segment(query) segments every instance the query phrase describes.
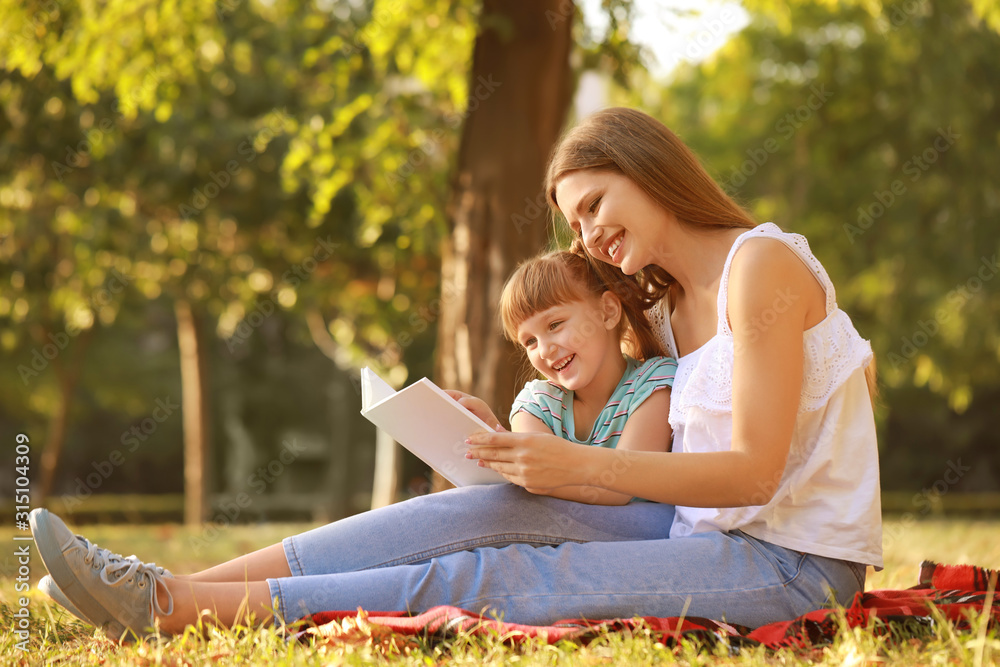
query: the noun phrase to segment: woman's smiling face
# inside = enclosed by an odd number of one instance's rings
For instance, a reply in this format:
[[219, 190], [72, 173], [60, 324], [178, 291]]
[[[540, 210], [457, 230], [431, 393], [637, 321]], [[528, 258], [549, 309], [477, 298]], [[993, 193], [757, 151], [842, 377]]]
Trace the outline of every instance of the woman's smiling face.
[[604, 170], [586, 169], [568, 172], [556, 185], [556, 200], [570, 227], [582, 237], [587, 251], [595, 258], [618, 267], [626, 274], [631, 275], [651, 264], [659, 264], [667, 255], [666, 236], [667, 222], [675, 219], [630, 179], [620, 173]]

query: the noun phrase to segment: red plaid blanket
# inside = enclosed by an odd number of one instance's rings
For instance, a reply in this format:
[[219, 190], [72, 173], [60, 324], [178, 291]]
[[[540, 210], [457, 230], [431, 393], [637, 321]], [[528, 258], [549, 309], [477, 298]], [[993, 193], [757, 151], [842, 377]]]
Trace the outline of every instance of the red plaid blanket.
[[578, 619], [560, 621], [548, 626], [524, 625], [499, 621], [455, 607], [439, 606], [417, 615], [400, 612], [331, 611], [314, 614], [311, 619], [314, 625], [301, 635], [336, 642], [406, 645], [416, 639], [446, 639], [459, 633], [490, 634], [515, 642], [530, 638], [539, 638], [551, 643], [566, 640], [585, 642], [603, 633], [646, 628], [668, 645], [684, 639], [694, 639], [710, 644], [726, 639], [734, 651], [743, 646], [765, 645], [770, 648], [810, 648], [832, 641], [843, 621], [850, 627], [868, 627], [873, 618], [874, 631], [914, 635], [933, 624], [932, 606], [959, 629], [967, 629], [969, 616], [988, 615], [991, 625], [1000, 621], [1000, 606], [993, 601], [999, 571], [968, 565], [942, 565], [927, 561], [921, 564], [919, 585], [903, 590], [877, 590], [858, 594], [845, 610], [819, 609], [792, 620], [774, 623], [753, 629], [697, 617], [677, 618], [642, 617], [594, 621]]

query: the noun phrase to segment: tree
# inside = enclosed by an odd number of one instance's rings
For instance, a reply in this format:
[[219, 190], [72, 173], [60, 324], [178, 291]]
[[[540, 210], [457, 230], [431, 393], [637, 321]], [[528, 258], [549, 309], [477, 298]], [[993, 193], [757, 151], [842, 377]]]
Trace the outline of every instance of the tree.
[[480, 19], [481, 28], [473, 54], [469, 102], [450, 201], [451, 232], [443, 250], [442, 269], [443, 306], [438, 335], [437, 375], [441, 384], [477, 395], [493, 406], [507, 405], [513, 399], [516, 365], [511, 363], [514, 350], [502, 337], [495, 317], [502, 285], [516, 263], [542, 250], [547, 240], [547, 208], [541, 187], [546, 161], [566, 119], [571, 95], [570, 51], [573, 8], [569, 2], [514, 2], [484, 2]]
[[[223, 5], [112, 2], [99, 7], [65, 2], [43, 9], [6, 2], [0, 5], [4, 108], [10, 124], [3, 143], [11, 168], [0, 185], [15, 204], [3, 214], [4, 256], [12, 287], [1, 301], [5, 351], [21, 358], [32, 352], [21, 331], [36, 331], [43, 350], [47, 335], [114, 323], [120, 297], [94, 307], [89, 294], [116, 275], [123, 275], [129, 292], [173, 302], [184, 359], [186, 439], [190, 445], [188, 521], [206, 516], [203, 463], [208, 458], [205, 345], [212, 331], [229, 340], [229, 350], [236, 355], [255, 327], [247, 324], [280, 308], [300, 313], [324, 309], [335, 316], [329, 330], [347, 359], [366, 360], [399, 376], [407, 347], [426, 336], [411, 323], [406, 338], [394, 345], [391, 333], [410, 317], [407, 301], [428, 300], [437, 280], [425, 280], [427, 269], [436, 270], [433, 231], [436, 221], [428, 206], [443, 197], [431, 187], [441, 168], [410, 177], [408, 198], [372, 164], [371, 155], [404, 167], [412, 152], [415, 133], [395, 132], [420, 114], [423, 93], [393, 92], [386, 79], [406, 77], [407, 70], [376, 70], [349, 23], [329, 22], [326, 9], [291, 2]], [[41, 404], [32, 385], [20, 401], [51, 414], [46, 480], [52, 477], [61, 447], [75, 374], [69, 371], [56, 386], [62, 398]], [[354, 191], [340, 192], [329, 184], [346, 176]], [[304, 149], [316, 143], [308, 166], [302, 169]]]

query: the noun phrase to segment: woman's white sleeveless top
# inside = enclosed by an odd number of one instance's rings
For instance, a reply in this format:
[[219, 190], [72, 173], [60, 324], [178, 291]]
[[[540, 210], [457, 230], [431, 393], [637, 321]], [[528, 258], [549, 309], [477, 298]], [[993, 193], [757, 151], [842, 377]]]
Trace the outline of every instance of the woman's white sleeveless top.
[[[672, 539], [702, 532], [739, 529], [759, 539], [802, 552], [882, 567], [882, 539], [879, 474], [875, 425], [864, 370], [872, 358], [871, 345], [858, 334], [847, 314], [837, 307], [834, 286], [802, 235], [782, 232], [774, 223], [765, 223], [737, 237], [725, 264], [718, 293], [718, 326], [716, 335], [696, 351], [679, 358], [669, 319], [670, 307], [667, 298], [648, 312], [663, 347], [679, 360], [668, 414], [674, 437], [673, 452], [721, 452], [731, 449], [732, 425], [733, 336], [727, 317], [728, 278], [733, 257], [748, 238], [776, 238], [794, 251], [821, 283], [826, 293], [826, 318], [803, 334], [804, 372], [796, 424], [785, 469], [771, 500], [763, 505], [722, 509], [678, 507], [670, 533]], [[782, 305], [780, 294], [775, 315]]]

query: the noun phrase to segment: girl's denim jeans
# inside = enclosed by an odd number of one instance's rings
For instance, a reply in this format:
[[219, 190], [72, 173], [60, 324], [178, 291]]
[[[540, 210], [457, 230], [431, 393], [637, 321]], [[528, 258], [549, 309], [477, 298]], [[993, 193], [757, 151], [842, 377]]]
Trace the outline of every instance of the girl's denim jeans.
[[669, 540], [673, 506], [640, 501], [617, 507], [594, 506], [533, 495], [514, 485], [468, 486], [421, 497], [344, 519], [283, 540], [284, 549], [293, 577], [267, 580], [278, 614], [290, 621], [320, 611], [362, 608], [371, 611], [424, 611], [436, 605], [450, 605], [523, 624], [547, 624], [562, 619], [582, 618], [597, 619], [640, 616], [701, 616], [753, 627], [794, 617], [833, 601], [846, 605], [864, 585], [865, 566], [791, 550], [758, 540], [739, 531], [706, 533]]

